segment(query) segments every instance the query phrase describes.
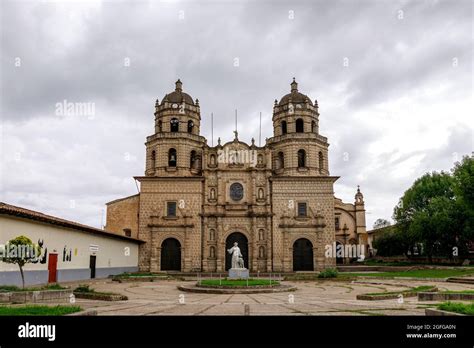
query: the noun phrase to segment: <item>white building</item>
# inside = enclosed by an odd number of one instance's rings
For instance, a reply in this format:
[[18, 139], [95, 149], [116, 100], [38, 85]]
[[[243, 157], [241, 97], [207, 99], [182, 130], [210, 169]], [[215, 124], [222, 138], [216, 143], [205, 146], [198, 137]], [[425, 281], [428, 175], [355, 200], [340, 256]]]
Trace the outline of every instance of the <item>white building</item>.
[[[0, 202], [0, 245], [4, 245], [10, 240], [22, 235], [27, 237], [42, 246], [41, 257], [37, 263], [24, 265], [26, 285], [49, 283], [105, 277], [124, 272], [133, 272], [138, 270], [138, 246], [143, 242], [137, 239], [119, 235], [103, 230], [22, 208]], [[18, 265], [0, 262], [0, 285], [21, 285], [21, 278]]]

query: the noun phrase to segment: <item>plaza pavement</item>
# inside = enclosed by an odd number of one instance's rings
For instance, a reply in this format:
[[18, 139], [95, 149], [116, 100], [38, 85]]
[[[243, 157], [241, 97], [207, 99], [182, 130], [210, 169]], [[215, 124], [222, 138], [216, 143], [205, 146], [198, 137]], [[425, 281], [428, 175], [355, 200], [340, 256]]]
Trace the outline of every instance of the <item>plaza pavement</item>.
[[404, 298], [403, 303], [399, 303], [398, 299], [375, 301], [364, 301], [356, 299], [356, 295], [375, 292], [406, 290], [410, 287], [425, 285], [435, 285], [441, 290], [464, 290], [473, 289], [473, 285], [465, 284], [449, 283], [441, 281], [404, 280], [384, 279], [366, 279], [355, 281], [291, 281], [283, 284], [294, 284], [298, 288], [295, 292], [241, 295], [186, 293], [178, 290], [177, 286], [181, 284], [193, 284], [188, 281], [170, 280], [160, 280], [153, 282], [134, 282], [120, 283], [106, 279], [71, 283], [66, 285], [74, 287], [80, 284], [89, 284], [97, 291], [120, 293], [129, 297], [129, 301], [117, 301], [113, 302], [76, 299], [76, 304], [85, 309], [95, 309], [99, 315], [243, 315], [247, 314], [252, 315], [424, 315], [424, 310], [427, 306], [434, 306], [435, 302], [419, 302], [416, 297]]

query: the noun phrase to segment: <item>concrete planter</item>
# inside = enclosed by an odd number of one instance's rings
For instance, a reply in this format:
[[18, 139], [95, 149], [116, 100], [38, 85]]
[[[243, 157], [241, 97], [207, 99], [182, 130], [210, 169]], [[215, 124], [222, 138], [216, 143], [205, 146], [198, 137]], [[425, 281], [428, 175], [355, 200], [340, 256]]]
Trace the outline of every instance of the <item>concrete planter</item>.
[[177, 288], [182, 291], [198, 293], [217, 294], [251, 294], [268, 293], [289, 292], [296, 291], [296, 287], [288, 285], [280, 285], [271, 287], [267, 286], [244, 287], [204, 287], [193, 285], [181, 285]]
[[97, 316], [97, 310], [91, 309], [87, 310], [74, 313], [68, 314], [65, 316]]
[[128, 297], [123, 295], [117, 294], [106, 294], [98, 292], [99, 293], [89, 292], [74, 292], [74, 296], [77, 298], [88, 299], [92, 300], [113, 301], [119, 301], [128, 300]]
[[448, 301], [455, 300], [474, 300], [474, 294], [450, 293], [425, 292], [422, 292], [418, 293], [418, 300], [421, 301], [443, 301], [450, 300]]
[[339, 272], [398, 272], [412, 270], [421, 269], [426, 268], [422, 266], [386, 266], [380, 265], [382, 266], [354, 265], [341, 265], [336, 267]]
[[116, 281], [120, 283], [139, 282], [152, 282], [158, 280], [165, 280], [169, 277], [167, 276], [152, 276], [148, 277], [126, 277], [122, 278], [118, 277], [112, 278], [113, 281]]
[[428, 316], [465, 316], [467, 315], [463, 314], [452, 312], [436, 309], [425, 308], [425, 315]]
[[[399, 293], [389, 294], [385, 294], [381, 293], [378, 295], [361, 294], [356, 296], [357, 301], [358, 300], [367, 300], [371, 301], [376, 300], [381, 300], [396, 299], [398, 298], [400, 294], [404, 297], [416, 297], [419, 293], [408, 290], [404, 290], [406, 291], [400, 291]], [[437, 291], [437, 287], [433, 287], [429, 290], [432, 291]]]
[[0, 293], [0, 303], [37, 303], [53, 301], [56, 302], [69, 302], [70, 298], [72, 294], [72, 290], [67, 289], [65, 290], [50, 290], [28, 291], [18, 291], [14, 292]]
[[448, 282], [467, 284], [474, 284], [474, 277], [451, 277], [446, 280]]

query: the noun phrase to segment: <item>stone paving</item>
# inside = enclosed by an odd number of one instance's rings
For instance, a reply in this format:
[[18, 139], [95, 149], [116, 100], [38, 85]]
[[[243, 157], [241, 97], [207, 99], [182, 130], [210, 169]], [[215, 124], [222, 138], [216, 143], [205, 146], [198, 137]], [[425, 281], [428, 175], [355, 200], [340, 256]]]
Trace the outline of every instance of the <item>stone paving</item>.
[[[89, 283], [96, 291], [113, 292], [128, 296], [129, 300], [112, 302], [77, 299], [75, 303], [86, 309], [96, 309], [99, 315], [244, 315], [247, 311], [248, 315], [424, 315], [424, 309], [428, 306], [433, 306], [436, 302], [419, 302], [416, 297], [404, 298], [403, 303], [399, 303], [397, 299], [376, 301], [368, 301], [356, 300], [356, 295], [367, 293], [389, 291], [399, 291], [422, 285], [436, 285], [441, 290], [472, 290], [474, 286], [467, 284], [461, 284], [438, 281], [379, 279], [367, 279], [356, 281], [299, 281], [282, 283], [294, 285], [298, 288], [295, 292], [263, 294], [234, 295], [185, 293], [178, 290], [177, 286], [181, 284], [191, 284], [187, 281], [165, 280], [149, 282], [117, 283], [107, 279], [81, 283]], [[75, 286], [80, 283], [69, 283], [68, 285]]]

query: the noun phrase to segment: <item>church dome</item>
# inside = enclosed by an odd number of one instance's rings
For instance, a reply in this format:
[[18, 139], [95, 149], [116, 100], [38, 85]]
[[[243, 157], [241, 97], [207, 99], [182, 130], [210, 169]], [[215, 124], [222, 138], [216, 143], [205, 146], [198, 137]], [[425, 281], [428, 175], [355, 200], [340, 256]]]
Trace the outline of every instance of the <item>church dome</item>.
[[176, 82], [176, 90], [168, 94], [163, 98], [162, 102], [176, 103], [178, 104], [183, 102], [183, 101], [188, 104], [194, 105], [194, 101], [190, 95], [182, 91], [182, 82], [178, 79]]
[[282, 97], [278, 105], [281, 106], [289, 103], [291, 98], [291, 103], [306, 103], [306, 99], [310, 105], [314, 105], [313, 104], [311, 100], [307, 95], [300, 93], [297, 88], [299, 86], [293, 77], [293, 81], [291, 84], [291, 92]]

